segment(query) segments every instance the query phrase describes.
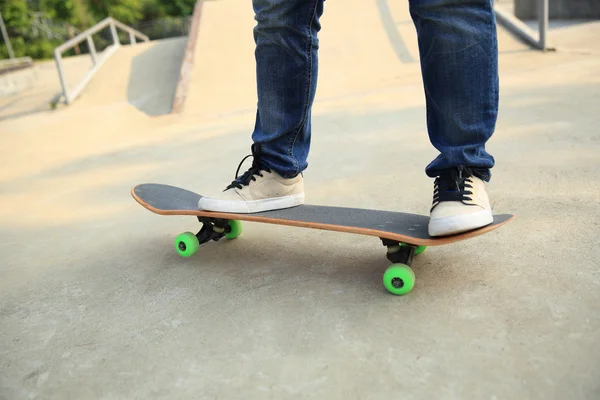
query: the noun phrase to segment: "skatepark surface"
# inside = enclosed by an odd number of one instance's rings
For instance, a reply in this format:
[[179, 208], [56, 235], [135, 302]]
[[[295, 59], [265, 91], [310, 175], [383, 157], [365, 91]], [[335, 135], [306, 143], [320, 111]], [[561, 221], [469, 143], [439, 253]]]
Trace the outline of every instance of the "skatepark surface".
[[[561, 28], [563, 44], [555, 53], [532, 50], [499, 26], [500, 72], [500, 113], [496, 132], [487, 148], [497, 161], [488, 190], [494, 212], [515, 214], [517, 219], [491, 233], [451, 245], [430, 248], [413, 262], [417, 285], [408, 296], [387, 294], [380, 277], [389, 263], [378, 238], [283, 226], [246, 223], [239, 239], [203, 245], [193, 258], [179, 258], [172, 244], [177, 234], [201, 227], [193, 217], [157, 216], [132, 200], [129, 189], [138, 183], [153, 182], [183, 187], [205, 195], [219, 191], [232, 181], [239, 162], [249, 153], [256, 105], [252, 4], [239, 0], [204, 2], [186, 104], [180, 114], [170, 114], [186, 39], [180, 38], [121, 47], [73, 104], [52, 110], [41, 107], [60, 87], [50, 74], [38, 77], [43, 84], [0, 105], [0, 368], [0, 399], [487, 399], [600, 399], [600, 176], [600, 54], [588, 26], [578, 42], [581, 28]], [[405, 2], [348, 0], [326, 3], [320, 40], [319, 81], [312, 118], [313, 140], [305, 182], [307, 203], [429, 214], [433, 184], [423, 169], [437, 155], [426, 134], [424, 99], [415, 34]], [[73, 59], [73, 72], [83, 63]]]

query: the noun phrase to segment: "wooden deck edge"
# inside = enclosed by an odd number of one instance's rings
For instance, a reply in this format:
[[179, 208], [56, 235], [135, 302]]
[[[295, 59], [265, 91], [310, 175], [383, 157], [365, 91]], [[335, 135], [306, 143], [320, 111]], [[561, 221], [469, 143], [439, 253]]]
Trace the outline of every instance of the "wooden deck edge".
[[192, 216], [246, 221], [251, 222], [264, 223], [297, 227], [323, 230], [371, 236], [390, 239], [415, 245], [436, 246], [448, 244], [464, 240], [482, 235], [499, 228], [515, 218], [514, 214], [508, 219], [500, 223], [490, 225], [464, 233], [432, 239], [420, 239], [393, 233], [372, 229], [334, 225], [322, 223], [289, 220], [256, 216], [252, 214], [236, 214], [195, 210], [170, 210], [166, 211], [155, 208], [145, 202], [137, 196], [132, 187], [131, 192], [132, 197], [142, 206], [155, 214], [177, 216]]

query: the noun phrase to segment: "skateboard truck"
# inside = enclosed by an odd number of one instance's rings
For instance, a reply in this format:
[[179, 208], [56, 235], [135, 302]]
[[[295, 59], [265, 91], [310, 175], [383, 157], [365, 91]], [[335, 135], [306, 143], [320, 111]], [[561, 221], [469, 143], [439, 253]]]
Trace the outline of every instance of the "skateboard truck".
[[228, 220], [224, 219], [220, 219], [203, 217], [197, 217], [199, 222], [202, 223], [202, 229], [195, 235], [198, 239], [199, 245], [203, 244], [211, 240], [216, 241], [220, 240], [224, 236], [232, 230], [228, 223]]
[[395, 264], [398, 263], [404, 264], [408, 266], [412, 265], [412, 260], [414, 256], [417, 249], [417, 246], [408, 245], [395, 241], [389, 239], [381, 238], [383, 245], [387, 247], [387, 256], [388, 260]]
[[241, 234], [242, 230], [241, 221], [207, 217], [198, 216], [198, 221], [202, 223], [202, 228], [195, 234], [191, 232], [185, 232], [177, 236], [175, 240], [175, 248], [182, 257], [189, 257], [196, 253], [201, 245], [210, 241], [218, 241], [224, 237], [228, 239], [235, 239]]

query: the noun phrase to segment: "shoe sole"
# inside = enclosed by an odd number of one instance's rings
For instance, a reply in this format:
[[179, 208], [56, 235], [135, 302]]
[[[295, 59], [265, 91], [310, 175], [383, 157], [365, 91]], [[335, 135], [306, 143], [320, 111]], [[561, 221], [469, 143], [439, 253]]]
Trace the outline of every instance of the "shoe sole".
[[199, 201], [198, 205], [199, 209], [207, 211], [245, 214], [261, 212], [288, 208], [304, 204], [305, 193], [295, 194], [295, 195], [273, 198], [250, 201], [230, 201], [218, 200], [202, 197]]
[[456, 216], [434, 220], [431, 221], [428, 228], [430, 236], [444, 236], [456, 234], [483, 227], [492, 223], [493, 221], [493, 216], [489, 211], [483, 210], [476, 213]]

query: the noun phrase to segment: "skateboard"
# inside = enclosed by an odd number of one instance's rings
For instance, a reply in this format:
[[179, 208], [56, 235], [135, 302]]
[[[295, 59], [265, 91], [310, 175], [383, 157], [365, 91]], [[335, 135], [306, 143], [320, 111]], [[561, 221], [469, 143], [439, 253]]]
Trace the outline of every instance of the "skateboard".
[[481, 228], [451, 236], [431, 237], [428, 233], [428, 216], [408, 213], [317, 205], [301, 205], [285, 209], [247, 214], [213, 212], [198, 210], [197, 205], [201, 195], [182, 188], [161, 184], [148, 183], [135, 186], [131, 189], [131, 195], [140, 205], [154, 213], [161, 215], [195, 216], [202, 225], [198, 233], [186, 232], [177, 236], [174, 242], [175, 250], [183, 257], [190, 257], [198, 251], [200, 245], [225, 238], [231, 240], [239, 237], [242, 232], [242, 221], [282, 225], [342, 232], [377, 237], [387, 249], [387, 258], [392, 263], [383, 274], [383, 286], [391, 293], [397, 295], [405, 295], [413, 289], [415, 282], [415, 275], [411, 267], [413, 257], [423, 253], [427, 247], [449, 244], [482, 235], [496, 229], [512, 220], [514, 216], [510, 214], [494, 215], [493, 223]]

